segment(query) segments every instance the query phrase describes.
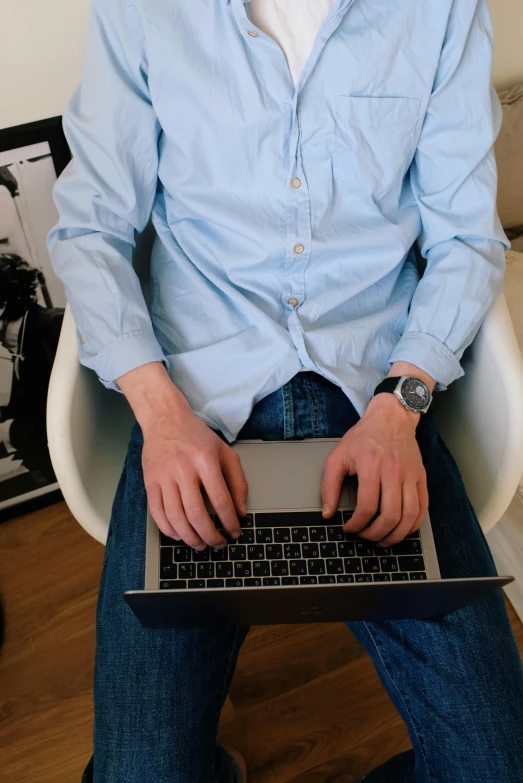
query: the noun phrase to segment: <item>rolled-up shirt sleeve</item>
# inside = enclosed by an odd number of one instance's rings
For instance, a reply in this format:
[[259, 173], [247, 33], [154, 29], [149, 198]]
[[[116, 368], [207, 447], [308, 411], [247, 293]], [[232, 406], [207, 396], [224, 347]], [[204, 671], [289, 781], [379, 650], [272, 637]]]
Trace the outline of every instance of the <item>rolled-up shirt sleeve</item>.
[[486, 0], [454, 0], [437, 72], [416, 153], [410, 171], [411, 184], [422, 218], [421, 252], [428, 262], [414, 294], [404, 332], [390, 356], [389, 364], [401, 360], [417, 365], [437, 381], [436, 390], [443, 390], [464, 373], [460, 360], [464, 351], [472, 342], [490, 308], [503, 289], [506, 250], [510, 245], [502, 229], [496, 209], [497, 175], [493, 146], [501, 124], [501, 108], [496, 94], [491, 85], [492, 29]]
[[60, 221], [49, 233], [48, 244], [53, 268], [63, 282], [77, 328], [80, 362], [95, 371], [104, 385], [120, 391], [115, 379], [144, 363], [166, 360], [155, 336], [150, 317], [132, 261], [136, 233], [144, 229], [150, 217], [157, 186], [159, 124], [149, 97], [146, 55], [138, 12], [123, 0], [92, 0], [87, 52], [82, 81], [64, 114], [64, 130], [73, 155], [72, 160], [55, 184], [54, 195]]

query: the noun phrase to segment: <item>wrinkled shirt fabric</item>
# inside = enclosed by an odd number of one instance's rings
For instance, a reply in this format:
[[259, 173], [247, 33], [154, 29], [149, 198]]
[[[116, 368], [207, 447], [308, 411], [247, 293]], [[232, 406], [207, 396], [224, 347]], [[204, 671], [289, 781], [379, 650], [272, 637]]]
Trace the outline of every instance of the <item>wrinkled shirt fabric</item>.
[[[64, 128], [74, 157], [54, 188], [60, 220], [48, 237], [52, 263], [63, 282], [77, 327], [80, 360], [108, 387], [118, 390], [117, 378], [146, 362], [162, 361], [198, 416], [233, 442], [256, 402], [284, 385], [303, 367], [319, 373], [342, 388], [360, 415], [394, 360], [406, 360], [430, 373], [441, 391], [464, 373], [459, 360], [503, 286], [506, 240], [495, 209], [497, 178], [493, 147], [501, 122], [500, 104], [490, 82], [492, 31], [486, 0], [333, 0], [296, 86], [280, 45], [252, 23], [242, 0], [93, 0], [84, 76], [65, 113]], [[148, 305], [131, 262], [135, 236], [145, 228], [151, 216], [157, 233], [152, 254]], [[427, 265], [421, 278], [414, 247], [417, 242]]]

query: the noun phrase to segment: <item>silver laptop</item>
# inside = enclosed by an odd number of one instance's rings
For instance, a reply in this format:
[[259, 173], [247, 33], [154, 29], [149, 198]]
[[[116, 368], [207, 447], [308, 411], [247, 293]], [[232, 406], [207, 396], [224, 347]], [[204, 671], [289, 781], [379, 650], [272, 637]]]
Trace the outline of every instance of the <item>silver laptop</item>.
[[[337, 512], [329, 521], [322, 518], [320, 486], [326, 457], [339, 440], [329, 438], [288, 441], [238, 440], [232, 447], [238, 452], [249, 485], [248, 514], [240, 520], [243, 535], [220, 550], [207, 547], [202, 553], [161, 534], [149, 512], [147, 522], [144, 590], [125, 592], [124, 597], [140, 622], [147, 627], [191, 627], [226, 621], [239, 625], [332, 621], [425, 618], [442, 616], [514, 580], [511, 576], [458, 579], [441, 579], [436, 548], [428, 513], [418, 531], [388, 549], [344, 531], [341, 525], [350, 518], [356, 505], [357, 477], [345, 478]], [[207, 500], [207, 506], [218, 529], [222, 525]]]

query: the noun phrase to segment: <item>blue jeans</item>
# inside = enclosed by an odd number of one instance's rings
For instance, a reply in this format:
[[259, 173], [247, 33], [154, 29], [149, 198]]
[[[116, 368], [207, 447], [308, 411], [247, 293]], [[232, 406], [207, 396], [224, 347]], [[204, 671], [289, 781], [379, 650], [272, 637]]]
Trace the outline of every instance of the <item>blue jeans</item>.
[[[146, 499], [141, 466], [142, 433], [135, 425], [114, 503], [104, 562], [97, 613], [94, 755], [82, 780], [97, 783], [238, 783], [238, 777], [232, 757], [216, 743], [219, 716], [233, 675], [238, 653], [249, 629], [224, 624], [221, 629], [147, 630], [140, 625], [122, 598], [123, 590], [143, 588]], [[523, 669], [504, 604], [500, 590], [445, 617], [427, 621], [351, 622], [347, 625], [368, 652], [389, 695], [407, 725], [412, 747], [361, 778], [367, 783], [517, 783], [523, 782]], [[495, 565], [453, 459], [438, 434], [434, 412], [429, 412], [418, 424], [417, 439], [428, 475], [429, 509], [443, 578], [496, 575]], [[300, 373], [281, 389], [258, 402], [238, 438], [290, 439], [313, 437], [340, 437], [358, 421], [358, 414], [340, 389], [316, 373]]]

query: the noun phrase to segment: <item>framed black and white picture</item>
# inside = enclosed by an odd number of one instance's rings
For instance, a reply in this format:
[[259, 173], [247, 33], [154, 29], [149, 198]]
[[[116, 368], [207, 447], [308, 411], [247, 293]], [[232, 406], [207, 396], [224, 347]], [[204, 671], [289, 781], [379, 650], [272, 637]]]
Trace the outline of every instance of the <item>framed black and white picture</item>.
[[62, 284], [53, 272], [46, 246], [46, 236], [58, 219], [52, 196], [53, 186], [58, 176], [68, 163], [70, 156], [60, 117], [0, 131], [0, 519], [59, 499], [60, 495], [48, 452], [46, 432], [46, 402], [48, 385], [66, 303]]

